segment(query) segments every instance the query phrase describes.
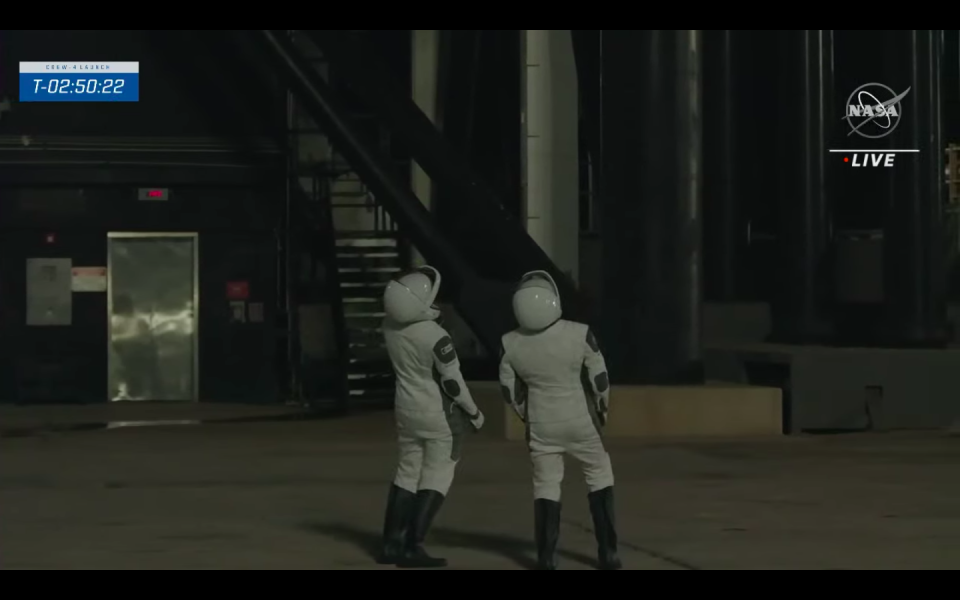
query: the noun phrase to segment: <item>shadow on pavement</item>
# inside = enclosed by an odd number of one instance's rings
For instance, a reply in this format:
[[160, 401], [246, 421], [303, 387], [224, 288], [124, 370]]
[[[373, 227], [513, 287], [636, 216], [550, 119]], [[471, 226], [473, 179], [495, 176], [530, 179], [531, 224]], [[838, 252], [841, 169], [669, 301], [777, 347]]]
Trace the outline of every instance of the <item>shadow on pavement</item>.
[[309, 522], [302, 525], [306, 531], [325, 536], [341, 542], [352, 544], [359, 549], [373, 561], [378, 554], [381, 537], [380, 533], [372, 532], [349, 525], [340, 523], [323, 523]]
[[[532, 570], [536, 569], [535, 549], [531, 540], [511, 536], [474, 532], [444, 528], [438, 528], [433, 532], [432, 537], [437, 543], [448, 547], [474, 549], [503, 557], [513, 562], [523, 569]], [[593, 567], [596, 566], [596, 560], [591, 557], [571, 551], [558, 550], [559, 557], [581, 564]]]
[[[535, 550], [530, 540], [511, 536], [482, 533], [446, 528], [437, 528], [431, 534], [427, 542], [428, 547], [432, 542], [440, 546], [462, 549], [470, 549], [496, 555], [509, 560], [521, 568], [531, 570], [536, 569]], [[365, 530], [348, 524], [307, 522], [301, 526], [304, 530], [355, 546], [373, 561], [377, 555], [381, 541], [381, 533]], [[596, 560], [592, 557], [579, 553], [560, 549], [558, 553], [561, 558], [587, 566], [596, 567]]]

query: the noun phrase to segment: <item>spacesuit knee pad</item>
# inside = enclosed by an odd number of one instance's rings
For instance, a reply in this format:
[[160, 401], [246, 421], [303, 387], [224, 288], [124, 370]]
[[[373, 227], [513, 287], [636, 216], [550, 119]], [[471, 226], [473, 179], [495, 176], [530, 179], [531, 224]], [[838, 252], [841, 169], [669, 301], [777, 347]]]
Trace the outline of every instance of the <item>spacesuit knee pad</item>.
[[534, 484], [534, 500], [545, 500], [553, 502], [561, 502], [562, 498], [562, 486], [560, 483], [536, 481], [535, 479]]
[[562, 454], [540, 454], [536, 453], [532, 455], [533, 469], [533, 479], [534, 495], [536, 500], [546, 500], [557, 502], [561, 501], [562, 491], [562, 485], [564, 478], [564, 460]]
[[419, 490], [422, 491], [428, 490], [437, 492], [444, 496], [447, 496], [453, 482], [455, 474], [456, 463], [451, 461], [450, 464], [432, 468], [424, 469], [419, 482]]
[[401, 457], [394, 478], [394, 485], [404, 490], [416, 494], [418, 491], [418, 487], [421, 476], [422, 466], [420, 462], [411, 459], [411, 457]]
[[415, 494], [418, 492], [419, 476], [399, 470], [396, 474], [393, 482], [395, 486], [408, 492]]

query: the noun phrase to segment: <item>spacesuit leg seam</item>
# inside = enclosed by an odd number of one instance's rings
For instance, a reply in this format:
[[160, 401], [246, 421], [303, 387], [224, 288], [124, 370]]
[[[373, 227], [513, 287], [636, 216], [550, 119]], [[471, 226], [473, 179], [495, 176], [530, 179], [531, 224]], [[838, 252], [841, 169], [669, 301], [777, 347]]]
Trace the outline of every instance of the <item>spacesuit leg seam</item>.
[[454, 434], [452, 438], [450, 458], [454, 463], [458, 463], [462, 456], [462, 450], [463, 440], [462, 435]]

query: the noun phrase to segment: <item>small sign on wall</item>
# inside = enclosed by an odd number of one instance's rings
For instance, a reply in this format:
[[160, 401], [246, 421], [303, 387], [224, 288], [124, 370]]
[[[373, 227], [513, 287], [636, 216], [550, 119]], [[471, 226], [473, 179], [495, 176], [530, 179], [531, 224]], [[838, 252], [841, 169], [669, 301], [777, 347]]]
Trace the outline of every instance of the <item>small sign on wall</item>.
[[162, 188], [140, 188], [138, 191], [138, 200], [143, 201], [165, 201], [169, 200], [170, 193], [168, 189]]
[[73, 267], [71, 270], [71, 288], [73, 292], [105, 292], [107, 289], [107, 271], [106, 267]]
[[72, 325], [72, 315], [71, 272], [72, 259], [27, 258], [26, 263], [26, 310], [26, 325], [31, 326], [57, 326]]
[[232, 301], [229, 303], [230, 307], [230, 323], [246, 323], [246, 302], [241, 300], [242, 301]]
[[251, 302], [248, 306], [248, 317], [250, 323], [263, 323], [264, 319], [264, 305], [260, 302]]
[[234, 281], [227, 283], [226, 294], [228, 300], [248, 300], [250, 293], [249, 282], [245, 281]]

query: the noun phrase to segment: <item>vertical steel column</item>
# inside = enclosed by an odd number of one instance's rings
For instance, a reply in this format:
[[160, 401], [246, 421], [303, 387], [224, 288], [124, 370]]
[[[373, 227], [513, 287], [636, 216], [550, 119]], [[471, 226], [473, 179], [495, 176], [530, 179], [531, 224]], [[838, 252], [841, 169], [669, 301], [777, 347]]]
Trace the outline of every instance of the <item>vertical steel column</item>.
[[[294, 248], [293, 187], [299, 185], [297, 167], [300, 160], [300, 153], [299, 141], [294, 132], [296, 128], [295, 101], [292, 93], [288, 92], [285, 109], [287, 124], [287, 179], [285, 189], [283, 215], [280, 221], [281, 230], [278, 236], [278, 306], [285, 316], [286, 332], [285, 356], [286, 392], [284, 400], [289, 401], [297, 401], [301, 400], [299, 342], [300, 337], [297, 300], [295, 296], [295, 290], [298, 285], [293, 262], [296, 249]], [[288, 35], [293, 35], [293, 31], [288, 31]]]
[[[434, 123], [447, 141], [472, 161], [475, 157], [473, 139], [475, 99], [479, 83], [480, 53], [482, 46], [482, 30], [441, 30], [438, 57], [437, 111]], [[434, 196], [433, 213], [442, 226], [456, 218], [459, 210], [457, 190], [435, 183], [432, 187]]]
[[946, 294], [946, 248], [943, 215], [945, 196], [945, 161], [942, 137], [941, 68], [943, 45], [943, 30], [899, 30], [890, 32], [889, 46], [892, 56], [901, 58], [893, 64], [890, 85], [912, 89], [901, 105], [901, 121], [892, 136], [898, 148], [920, 150], [916, 155], [900, 155], [892, 172], [891, 195], [885, 230], [884, 262], [887, 342], [897, 346], [925, 346], [943, 344], [947, 337]]
[[811, 343], [828, 340], [831, 334], [823, 315], [829, 277], [828, 249], [830, 230], [826, 160], [828, 146], [833, 119], [833, 32], [829, 30], [792, 30], [780, 32], [783, 67], [779, 91], [783, 118], [779, 119], [778, 145], [779, 185], [776, 191], [780, 218], [778, 236], [781, 264], [773, 304], [773, 340], [783, 343]]
[[738, 172], [742, 158], [738, 152], [738, 133], [742, 125], [737, 99], [738, 90], [734, 70], [740, 57], [734, 53], [734, 30], [707, 30], [704, 34], [704, 96], [710, 100], [704, 104], [704, 165], [705, 169], [704, 206], [704, 291], [706, 299], [719, 302], [732, 302], [738, 300], [738, 264], [740, 240], [745, 238], [745, 226], [741, 227], [739, 212], [743, 188]]
[[601, 340], [605, 346], [613, 379], [618, 383], [668, 384], [702, 381], [701, 340], [701, 104], [701, 32], [697, 30], [603, 30], [601, 34], [603, 167]]
[[594, 198], [600, 198], [600, 185], [602, 177], [602, 140], [600, 119], [601, 111], [601, 41], [600, 30], [571, 30], [572, 35], [577, 71], [581, 110], [583, 114], [590, 162], [593, 169], [590, 192]]

